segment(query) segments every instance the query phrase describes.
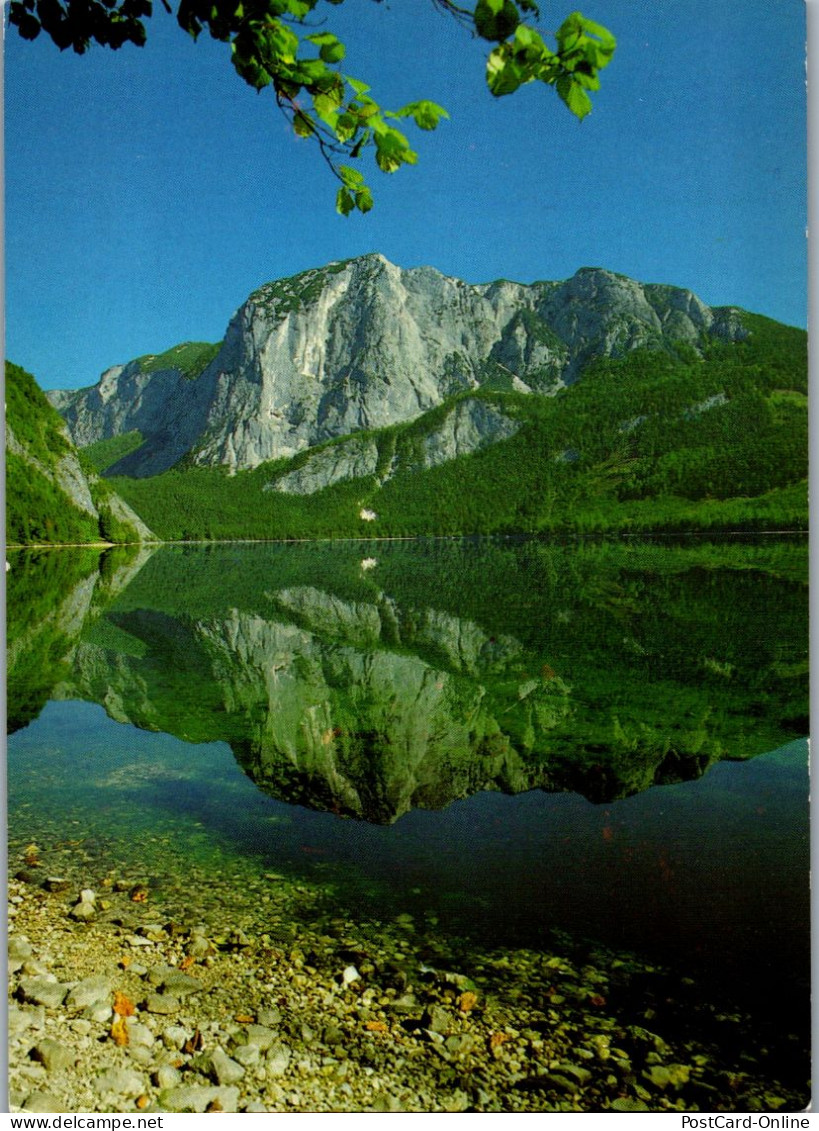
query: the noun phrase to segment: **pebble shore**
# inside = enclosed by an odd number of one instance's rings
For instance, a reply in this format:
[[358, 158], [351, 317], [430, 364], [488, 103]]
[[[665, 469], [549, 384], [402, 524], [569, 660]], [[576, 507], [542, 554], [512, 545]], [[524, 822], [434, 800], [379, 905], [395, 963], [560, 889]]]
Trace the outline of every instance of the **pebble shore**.
[[283, 876], [268, 876], [269, 893], [253, 914], [218, 883], [200, 895], [164, 895], [147, 881], [110, 869], [66, 866], [70, 857], [28, 846], [28, 853], [10, 853], [9, 912], [9, 1045], [11, 1110], [30, 1112], [356, 1112], [801, 1111], [809, 1101], [808, 1084], [799, 1080], [804, 1053], [797, 1038], [784, 1034], [778, 1049], [767, 1048], [747, 1016], [700, 1000], [695, 983], [629, 956], [557, 935], [547, 949], [500, 949], [440, 935], [407, 913], [386, 921], [358, 920], [316, 902], [314, 891]]

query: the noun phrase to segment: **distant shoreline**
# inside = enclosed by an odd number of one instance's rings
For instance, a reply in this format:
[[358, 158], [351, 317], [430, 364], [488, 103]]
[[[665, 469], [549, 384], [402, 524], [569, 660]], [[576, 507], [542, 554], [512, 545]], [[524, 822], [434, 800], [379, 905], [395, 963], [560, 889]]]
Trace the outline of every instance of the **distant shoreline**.
[[490, 541], [519, 540], [553, 541], [557, 543], [568, 541], [614, 541], [622, 539], [634, 539], [734, 537], [777, 537], [810, 536], [807, 528], [743, 530], [726, 528], [697, 531], [673, 530], [644, 531], [640, 532], [626, 531], [603, 533], [569, 533], [557, 534], [535, 533], [450, 534], [428, 534], [381, 536], [376, 535], [356, 537], [351, 536], [304, 538], [238, 538], [218, 539], [160, 540], [120, 543], [103, 542], [85, 543], [50, 543], [6, 544], [6, 550], [80, 549], [103, 549], [170, 545], [174, 546], [264, 544], [283, 545], [292, 544], [396, 542], [485, 540]]

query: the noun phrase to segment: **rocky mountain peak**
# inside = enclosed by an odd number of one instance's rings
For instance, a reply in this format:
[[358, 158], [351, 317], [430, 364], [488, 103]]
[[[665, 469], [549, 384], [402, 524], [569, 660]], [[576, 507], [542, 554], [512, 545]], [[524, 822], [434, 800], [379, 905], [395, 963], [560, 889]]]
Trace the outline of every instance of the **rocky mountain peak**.
[[[602, 268], [584, 267], [566, 281], [525, 284], [503, 280], [474, 286], [427, 267], [403, 269], [375, 252], [270, 282], [255, 290], [234, 315], [218, 353], [201, 355], [203, 367], [192, 374], [177, 367], [172, 350], [146, 365], [144, 359], [108, 370], [95, 388], [52, 395], [79, 445], [138, 429], [144, 445], [114, 469], [132, 475], [156, 474], [184, 458], [203, 465], [226, 465], [233, 471], [297, 453], [333, 438], [412, 420], [459, 393], [486, 385], [548, 396], [577, 379], [593, 356], [622, 354], [638, 347], [665, 349], [682, 340], [696, 347], [711, 333], [734, 339], [745, 335], [740, 318], [713, 311], [687, 290], [641, 283]], [[156, 368], [167, 357], [167, 369]]]

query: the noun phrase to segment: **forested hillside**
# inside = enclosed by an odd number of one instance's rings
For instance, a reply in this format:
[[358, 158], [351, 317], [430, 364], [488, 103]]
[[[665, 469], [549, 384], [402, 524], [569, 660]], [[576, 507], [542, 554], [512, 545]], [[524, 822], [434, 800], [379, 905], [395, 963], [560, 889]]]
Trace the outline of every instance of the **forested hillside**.
[[71, 444], [65, 424], [40, 389], [32, 376], [19, 366], [7, 362], [5, 368], [6, 425], [6, 542], [10, 545], [69, 543], [132, 542], [152, 537], [151, 532], [115, 493], [110, 484], [99, 478]]
[[[758, 316], [742, 314], [749, 335], [743, 342], [710, 341], [700, 352], [683, 343], [672, 349], [638, 349], [618, 358], [595, 358], [577, 381], [550, 398], [504, 390], [500, 379], [481, 389], [460, 394], [408, 424], [342, 437], [298, 455], [230, 475], [225, 468], [199, 467], [186, 460], [165, 474], [145, 479], [113, 478], [114, 486], [163, 538], [289, 538], [329, 536], [746, 529], [805, 529], [807, 522], [807, 373], [806, 334]], [[461, 405], [491, 408], [493, 421], [507, 421], [506, 435], [462, 454], [444, 441], [458, 430], [446, 427]], [[105, 461], [107, 440], [88, 449], [89, 457]]]

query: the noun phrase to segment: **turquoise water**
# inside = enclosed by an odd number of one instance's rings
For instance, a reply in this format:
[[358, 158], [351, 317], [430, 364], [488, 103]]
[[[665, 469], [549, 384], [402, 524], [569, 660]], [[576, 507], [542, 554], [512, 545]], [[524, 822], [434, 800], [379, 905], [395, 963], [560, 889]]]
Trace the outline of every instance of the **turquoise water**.
[[454, 803], [443, 812], [413, 811], [391, 826], [375, 826], [277, 801], [265, 795], [241, 772], [225, 743], [191, 746], [164, 734], [151, 734], [110, 721], [99, 706], [71, 701], [49, 703], [37, 720], [14, 736], [9, 745], [10, 824], [19, 843], [72, 836], [113, 863], [131, 863], [138, 848], [146, 874], [161, 877], [170, 844], [179, 873], [194, 867], [252, 875], [281, 872], [330, 891], [337, 906], [354, 915], [390, 918], [402, 913], [437, 918], [440, 931], [486, 934], [500, 945], [533, 944], [551, 926], [714, 973], [762, 996], [766, 980], [780, 996], [786, 984], [798, 996], [807, 990], [808, 936], [797, 928], [807, 921], [807, 744], [801, 740], [749, 762], [720, 764], [700, 781], [661, 787], [604, 806], [595, 805], [576, 794], [529, 792], [516, 797], [484, 792]]
[[322, 909], [379, 921], [404, 915], [425, 929], [490, 940], [493, 946], [535, 945], [555, 928], [635, 951], [720, 987], [765, 1014], [805, 1009], [808, 980], [808, 804], [806, 696], [805, 589], [801, 546], [599, 548], [447, 543], [388, 547], [238, 547], [184, 551], [168, 548], [146, 557], [16, 556], [9, 577], [9, 824], [12, 867], [30, 841], [93, 878], [115, 871], [146, 879], [167, 903], [196, 900], [196, 885], [230, 881], [232, 906], [253, 923], [264, 883], [301, 884]]

